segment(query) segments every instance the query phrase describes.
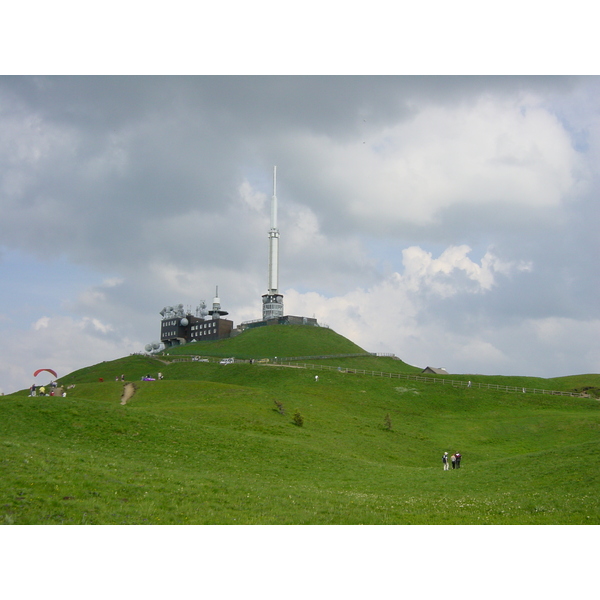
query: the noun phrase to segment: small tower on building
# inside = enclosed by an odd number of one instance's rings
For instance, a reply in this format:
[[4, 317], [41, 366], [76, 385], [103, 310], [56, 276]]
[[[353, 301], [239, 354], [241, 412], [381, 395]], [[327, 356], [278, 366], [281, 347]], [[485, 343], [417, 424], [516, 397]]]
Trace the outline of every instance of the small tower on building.
[[213, 320], [220, 319], [220, 317], [228, 314], [228, 311], [221, 310], [221, 306], [219, 297], [218, 292], [218, 286], [216, 286], [216, 293], [213, 302], [212, 310], [208, 311], [208, 314], [211, 315]]

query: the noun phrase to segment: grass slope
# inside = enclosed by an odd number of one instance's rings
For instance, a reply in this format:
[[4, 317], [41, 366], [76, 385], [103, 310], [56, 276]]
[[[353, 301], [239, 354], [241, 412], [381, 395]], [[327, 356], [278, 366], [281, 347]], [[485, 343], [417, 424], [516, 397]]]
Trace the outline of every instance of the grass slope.
[[[26, 391], [4, 397], [0, 403], [0, 458], [3, 475], [0, 479], [0, 522], [22, 524], [191, 524], [550, 524], [596, 524], [600, 523], [599, 477], [596, 463], [599, 450], [600, 404], [594, 399], [513, 394], [424, 384], [323, 370], [317, 383], [310, 369], [264, 365], [203, 363], [193, 362], [166, 364], [151, 358], [132, 356], [80, 370], [65, 379], [77, 384], [65, 397], [28, 398]], [[113, 380], [123, 372], [138, 388], [128, 405], [119, 404], [123, 386]], [[463, 454], [463, 468], [448, 472], [442, 471], [441, 456], [444, 450]], [[561, 378], [544, 384], [562, 386], [581, 384], [582, 379]], [[142, 382], [140, 376], [162, 370], [164, 381]], [[305, 419], [302, 428], [293, 424], [296, 411]], [[585, 376], [586, 384], [598, 385], [600, 376]], [[391, 418], [391, 429], [386, 429], [386, 414]]]
[[331, 329], [318, 327], [293, 325], [283, 326], [265, 326], [247, 330], [236, 337], [218, 341], [197, 342], [169, 349], [169, 354], [191, 354], [221, 357], [234, 356], [241, 359], [260, 358], [287, 357], [365, 353], [366, 351]]

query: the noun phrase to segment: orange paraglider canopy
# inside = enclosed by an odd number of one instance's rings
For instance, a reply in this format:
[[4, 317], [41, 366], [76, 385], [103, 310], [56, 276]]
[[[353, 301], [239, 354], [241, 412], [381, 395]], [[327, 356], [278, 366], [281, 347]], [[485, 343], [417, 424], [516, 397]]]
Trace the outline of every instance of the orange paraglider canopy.
[[50, 373], [56, 378], [57, 378], [57, 374], [54, 370], [50, 369], [39, 369], [35, 371], [33, 375], [35, 377], [40, 373], [46, 371]]

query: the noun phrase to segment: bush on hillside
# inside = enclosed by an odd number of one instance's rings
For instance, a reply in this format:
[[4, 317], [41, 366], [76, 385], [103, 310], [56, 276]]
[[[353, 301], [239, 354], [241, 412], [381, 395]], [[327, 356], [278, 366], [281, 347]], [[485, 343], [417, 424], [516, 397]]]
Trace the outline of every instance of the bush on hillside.
[[391, 418], [389, 413], [388, 412], [384, 418], [384, 429], [392, 431], [392, 423]]

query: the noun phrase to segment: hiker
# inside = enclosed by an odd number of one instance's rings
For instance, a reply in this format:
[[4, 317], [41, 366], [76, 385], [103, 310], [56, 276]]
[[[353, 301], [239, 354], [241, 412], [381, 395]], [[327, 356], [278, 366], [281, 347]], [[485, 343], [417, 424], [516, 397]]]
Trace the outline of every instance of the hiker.
[[472, 384], [472, 383], [469, 379], [468, 384], [468, 388], [471, 388]]
[[44, 386], [43, 386], [39, 388], [40, 396], [45, 396], [45, 394], [46, 390]]
[[30, 389], [30, 395], [31, 397], [35, 397], [36, 395], [36, 387], [33, 383]]
[[452, 469], [455, 469], [456, 467], [456, 457], [454, 453], [451, 457]]
[[121, 376], [121, 380], [122, 382], [125, 381], [125, 376], [123, 373]]
[[443, 464], [443, 469], [444, 471], [449, 470], [448, 457], [448, 452], [445, 452], [442, 458]]
[[460, 468], [461, 455], [460, 453], [456, 453], [455, 457], [456, 461], [456, 468]]
[[317, 375], [315, 375], [315, 382], [318, 382], [319, 380], [319, 376]]

